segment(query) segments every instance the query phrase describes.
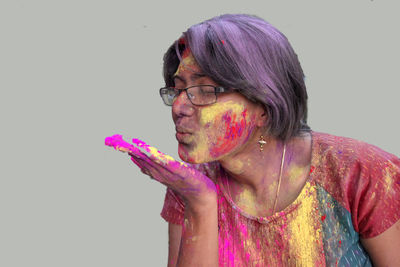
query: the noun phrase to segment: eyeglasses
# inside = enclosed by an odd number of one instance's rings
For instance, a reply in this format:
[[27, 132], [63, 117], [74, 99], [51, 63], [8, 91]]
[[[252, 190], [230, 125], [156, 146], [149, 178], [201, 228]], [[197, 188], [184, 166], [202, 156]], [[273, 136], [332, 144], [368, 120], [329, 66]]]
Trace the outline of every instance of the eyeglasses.
[[160, 89], [160, 95], [166, 105], [172, 106], [177, 97], [179, 96], [182, 91], [186, 91], [187, 96], [193, 105], [199, 106], [208, 105], [216, 103], [217, 99], [217, 93], [221, 93], [226, 92], [233, 91], [233, 89], [227, 89], [223, 87], [219, 87], [211, 85], [197, 85], [186, 88], [180, 89], [173, 87], [165, 87]]

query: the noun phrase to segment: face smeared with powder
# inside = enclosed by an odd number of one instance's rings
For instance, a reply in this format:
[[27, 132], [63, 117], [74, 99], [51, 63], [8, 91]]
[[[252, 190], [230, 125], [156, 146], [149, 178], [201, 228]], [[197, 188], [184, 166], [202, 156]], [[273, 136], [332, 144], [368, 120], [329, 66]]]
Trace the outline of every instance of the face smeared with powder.
[[178, 75], [186, 71], [190, 71], [195, 72], [200, 68], [197, 67], [197, 63], [192, 54], [189, 48], [185, 49], [182, 55], [182, 61], [179, 65], [177, 70], [174, 75]]
[[[175, 101], [172, 109], [174, 121], [178, 130], [177, 137], [179, 144], [178, 152], [181, 159], [187, 162], [194, 163], [200, 163], [218, 160], [225, 156], [239, 151], [251, 137], [253, 132], [256, 127], [256, 112], [259, 112], [260, 107], [247, 99], [242, 95], [236, 92], [219, 94], [217, 103], [205, 106], [195, 106], [190, 102], [185, 93], [181, 93]], [[201, 74], [202, 72], [192, 55], [187, 49], [183, 54], [183, 59], [175, 75], [175, 85], [178, 89], [195, 85], [206, 84], [217, 85], [213, 80], [208, 77]], [[189, 132], [184, 135], [178, 132]]]

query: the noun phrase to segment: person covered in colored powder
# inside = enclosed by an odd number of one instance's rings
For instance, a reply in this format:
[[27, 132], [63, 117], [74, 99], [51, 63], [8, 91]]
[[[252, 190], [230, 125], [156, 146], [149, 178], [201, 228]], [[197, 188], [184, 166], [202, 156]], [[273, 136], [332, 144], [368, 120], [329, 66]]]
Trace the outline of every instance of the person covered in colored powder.
[[172, 107], [172, 116], [175, 123], [179, 157], [185, 162], [179, 162], [137, 139], [128, 144], [118, 135], [106, 138], [106, 144], [129, 154], [133, 162], [146, 174], [167, 186], [165, 200], [161, 215], [169, 224], [169, 249], [168, 266], [400, 266], [400, 158], [372, 145], [352, 139], [314, 131], [307, 124], [307, 95], [302, 68], [294, 51], [284, 35], [264, 20], [255, 16], [226, 14], [191, 26], [167, 51], [164, 57], [164, 76], [166, 87], [160, 89], [160, 94], [165, 104]]

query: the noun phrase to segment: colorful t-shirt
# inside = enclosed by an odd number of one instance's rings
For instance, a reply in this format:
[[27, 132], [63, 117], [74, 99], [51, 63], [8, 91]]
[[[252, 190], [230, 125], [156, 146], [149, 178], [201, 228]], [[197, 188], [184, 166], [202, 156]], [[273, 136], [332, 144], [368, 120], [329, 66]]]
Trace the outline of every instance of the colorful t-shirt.
[[[227, 180], [223, 170], [217, 162], [195, 165], [216, 183], [218, 198], [219, 258], [219, 266], [371, 266], [370, 258], [361, 245], [359, 238], [369, 238], [379, 235], [400, 219], [400, 158], [372, 145], [352, 139], [323, 133], [312, 132], [312, 158], [309, 178], [295, 201], [283, 210], [268, 217], [255, 217], [240, 209], [232, 200], [226, 190]], [[184, 217], [184, 204], [178, 194], [168, 188], [161, 216], [168, 222], [182, 225]]]

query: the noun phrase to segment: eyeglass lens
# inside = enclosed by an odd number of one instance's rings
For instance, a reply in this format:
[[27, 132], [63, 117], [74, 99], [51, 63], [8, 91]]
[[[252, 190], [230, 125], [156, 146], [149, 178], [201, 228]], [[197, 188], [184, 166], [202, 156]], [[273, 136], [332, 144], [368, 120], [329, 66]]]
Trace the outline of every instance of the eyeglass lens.
[[[189, 100], [195, 105], [206, 105], [214, 103], [216, 100], [215, 86], [202, 85], [200, 86], [191, 87], [186, 89]], [[172, 105], [175, 100], [182, 90], [177, 89], [170, 87], [161, 89], [160, 93], [163, 100], [166, 105]]]

